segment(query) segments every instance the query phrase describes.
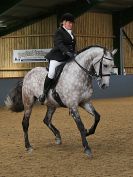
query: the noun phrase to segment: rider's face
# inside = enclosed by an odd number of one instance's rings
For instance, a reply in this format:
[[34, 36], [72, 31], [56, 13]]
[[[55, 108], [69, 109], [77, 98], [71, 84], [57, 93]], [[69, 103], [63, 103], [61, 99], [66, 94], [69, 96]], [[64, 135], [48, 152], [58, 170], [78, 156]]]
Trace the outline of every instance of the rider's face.
[[67, 21], [63, 21], [63, 25], [66, 29], [71, 30], [72, 30], [73, 24], [73, 22]]

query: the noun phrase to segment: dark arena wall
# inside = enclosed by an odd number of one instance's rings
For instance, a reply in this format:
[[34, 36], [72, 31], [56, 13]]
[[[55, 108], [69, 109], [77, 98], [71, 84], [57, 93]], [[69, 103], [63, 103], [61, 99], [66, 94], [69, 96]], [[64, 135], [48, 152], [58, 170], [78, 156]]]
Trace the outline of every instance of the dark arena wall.
[[94, 83], [94, 92], [93, 97], [96, 98], [109, 98], [126, 97], [133, 96], [133, 75], [113, 75], [115, 76], [111, 76], [110, 80], [110, 84], [109, 88], [108, 88], [104, 90], [99, 88], [95, 80]]
[[[115, 76], [111, 76], [110, 83], [110, 87], [104, 90], [103, 90], [98, 87], [97, 82], [96, 80], [93, 80], [93, 84], [94, 90], [93, 97], [94, 99], [105, 98], [126, 97], [133, 96], [133, 75], [113, 75]], [[4, 105], [4, 100], [6, 96], [9, 92], [15, 85], [18, 81], [24, 79], [22, 78], [12, 78], [8, 79], [4, 78], [5, 79], [0, 79], [0, 105]]]

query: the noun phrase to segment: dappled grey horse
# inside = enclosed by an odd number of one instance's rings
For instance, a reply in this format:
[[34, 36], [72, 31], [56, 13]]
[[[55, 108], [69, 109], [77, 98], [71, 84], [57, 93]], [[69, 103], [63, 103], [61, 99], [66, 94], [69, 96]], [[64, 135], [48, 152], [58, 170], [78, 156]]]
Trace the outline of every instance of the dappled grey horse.
[[[100, 115], [95, 109], [90, 100], [93, 92], [92, 84], [92, 80], [93, 76], [97, 78], [98, 84], [103, 89], [109, 87], [109, 81], [111, 72], [114, 65], [113, 57], [116, 52], [116, 49], [111, 52], [104, 48], [99, 46], [93, 46], [82, 49], [75, 58], [75, 59], [67, 63], [64, 67], [57, 84], [54, 89], [59, 96], [64, 106], [68, 108], [80, 132], [85, 154], [92, 158], [92, 153], [87, 141], [86, 138], [89, 135], [94, 134], [98, 123], [100, 119]], [[28, 151], [32, 151], [32, 147], [29, 142], [28, 133], [29, 121], [33, 105], [43, 91], [44, 80], [47, 74], [47, 71], [45, 67], [36, 67], [27, 73], [22, 82], [19, 82], [9, 95], [6, 97], [5, 104], [12, 110], [18, 112], [24, 110], [24, 115], [22, 123], [24, 134], [25, 146]], [[59, 131], [52, 123], [52, 117], [57, 107], [61, 107], [57, 100], [56, 101], [53, 95], [53, 89], [50, 89], [44, 104], [48, 105], [47, 106], [47, 111], [44, 119], [44, 123], [48, 126], [55, 136], [56, 143], [61, 145], [61, 136]], [[92, 115], [94, 116], [94, 123], [90, 129], [86, 129], [83, 124], [78, 110], [78, 105], [84, 109]]]

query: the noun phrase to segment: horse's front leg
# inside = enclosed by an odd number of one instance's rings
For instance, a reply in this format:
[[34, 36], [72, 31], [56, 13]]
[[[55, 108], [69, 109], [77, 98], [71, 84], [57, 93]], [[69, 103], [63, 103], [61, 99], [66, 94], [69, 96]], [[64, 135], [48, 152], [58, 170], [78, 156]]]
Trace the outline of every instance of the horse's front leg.
[[78, 111], [77, 108], [70, 108], [70, 110], [71, 114], [74, 119], [74, 121], [75, 121], [78, 128], [80, 132], [82, 140], [82, 142], [84, 149], [85, 154], [87, 154], [91, 159], [92, 155], [91, 148], [90, 148], [86, 139], [86, 131], [84, 127], [84, 124], [82, 122]]
[[85, 102], [87, 103], [82, 103], [80, 106], [86, 110], [88, 112], [93, 115], [95, 119], [94, 122], [94, 123], [91, 128], [86, 130], [86, 136], [88, 136], [95, 133], [96, 128], [100, 120], [100, 116], [99, 113], [98, 113], [90, 102]]

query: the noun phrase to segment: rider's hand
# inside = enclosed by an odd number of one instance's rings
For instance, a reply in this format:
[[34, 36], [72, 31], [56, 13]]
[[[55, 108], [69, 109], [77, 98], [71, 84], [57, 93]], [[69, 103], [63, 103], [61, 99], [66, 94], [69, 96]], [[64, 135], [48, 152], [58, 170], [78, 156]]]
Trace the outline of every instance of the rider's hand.
[[71, 59], [75, 57], [75, 54], [71, 52], [66, 52], [66, 55], [69, 56], [70, 60]]

